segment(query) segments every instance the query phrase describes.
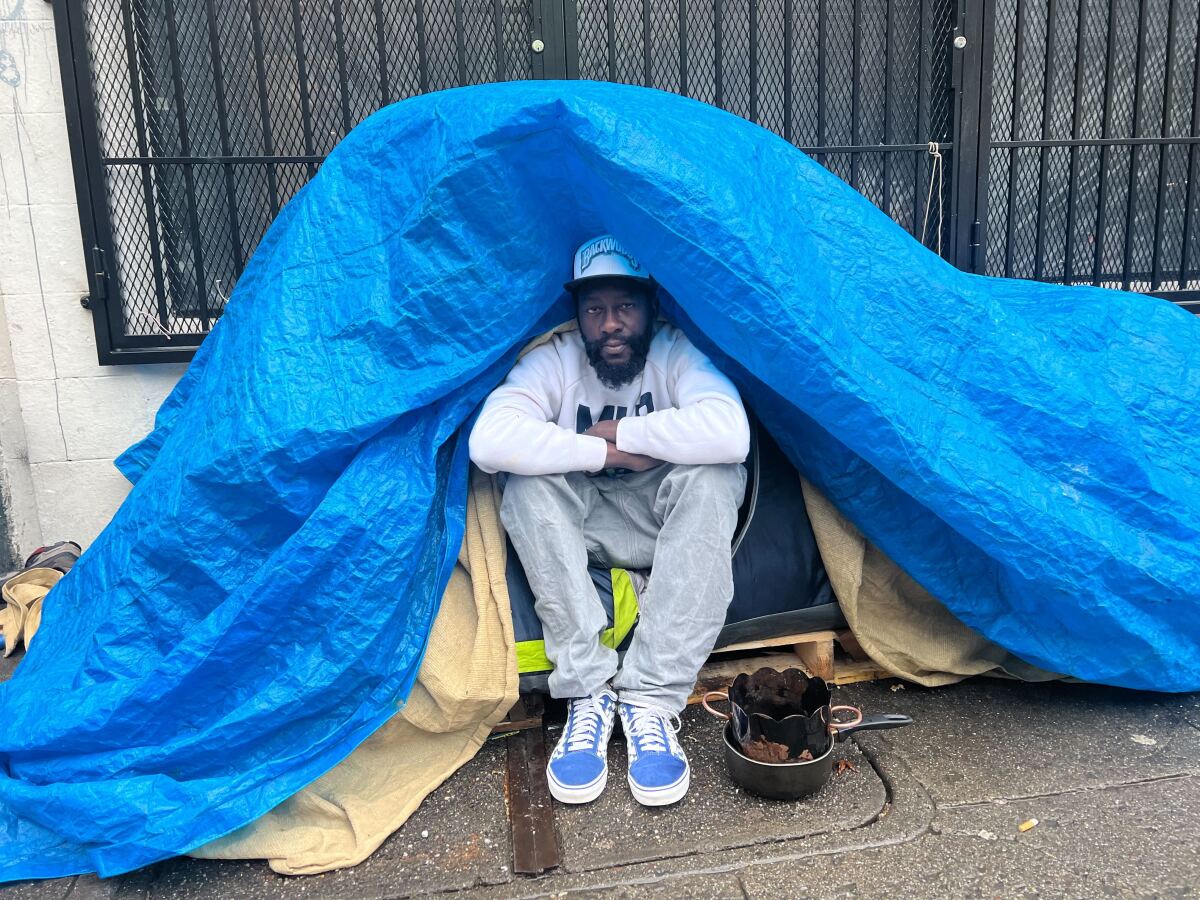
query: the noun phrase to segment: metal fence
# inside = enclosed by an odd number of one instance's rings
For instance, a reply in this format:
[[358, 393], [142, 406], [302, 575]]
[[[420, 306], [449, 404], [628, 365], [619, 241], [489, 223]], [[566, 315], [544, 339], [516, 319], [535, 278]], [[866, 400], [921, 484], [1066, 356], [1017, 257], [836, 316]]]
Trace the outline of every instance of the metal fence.
[[989, 127], [980, 134], [981, 189], [986, 185], [986, 258], [980, 270], [988, 274], [1166, 293], [1194, 302], [1200, 283], [1200, 249], [1197, 245], [1197, 137], [1200, 133], [1200, 54], [1200, 1], [1191, 0], [994, 0], [995, 24], [987, 47], [990, 94], [983, 97]]
[[[808, 152], [957, 265], [973, 271], [1181, 293], [1196, 287], [1195, 183], [1198, 0], [58, 0], [56, 14], [99, 356], [106, 363], [187, 358], [216, 319], [253, 248], [279, 209], [313, 174], [342, 135], [376, 109], [404, 97], [463, 84], [527, 78], [590, 78], [650, 85], [718, 105], [769, 128]], [[945, 178], [937, 180], [930, 141], [945, 161]]]

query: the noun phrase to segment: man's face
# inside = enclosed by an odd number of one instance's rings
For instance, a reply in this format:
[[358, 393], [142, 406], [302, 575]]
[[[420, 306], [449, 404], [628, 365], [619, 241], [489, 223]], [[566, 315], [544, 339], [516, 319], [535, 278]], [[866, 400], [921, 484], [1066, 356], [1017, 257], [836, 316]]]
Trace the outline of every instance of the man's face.
[[586, 286], [579, 291], [577, 302], [577, 316], [589, 360], [603, 383], [613, 388], [629, 383], [642, 371], [652, 336], [651, 307], [646, 293], [635, 286], [618, 281], [598, 281], [596, 285]]

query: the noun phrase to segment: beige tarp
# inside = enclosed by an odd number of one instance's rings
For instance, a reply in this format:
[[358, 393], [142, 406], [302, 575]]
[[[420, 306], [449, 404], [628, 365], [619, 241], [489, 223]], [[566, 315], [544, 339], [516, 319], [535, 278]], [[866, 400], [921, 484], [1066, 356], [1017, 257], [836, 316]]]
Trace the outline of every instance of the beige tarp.
[[812, 485], [802, 480], [803, 494], [816, 539], [832, 585], [852, 633], [873, 661], [897, 676], [928, 686], [942, 686], [979, 673], [1005, 674], [1031, 682], [1060, 678], [1022, 661], [965, 625], [870, 542]]
[[4, 601], [0, 608], [0, 633], [4, 638], [4, 657], [11, 656], [21, 643], [28, 648], [41, 623], [43, 599], [64, 575], [61, 571], [49, 568], [32, 568], [8, 579], [0, 589], [0, 597]]

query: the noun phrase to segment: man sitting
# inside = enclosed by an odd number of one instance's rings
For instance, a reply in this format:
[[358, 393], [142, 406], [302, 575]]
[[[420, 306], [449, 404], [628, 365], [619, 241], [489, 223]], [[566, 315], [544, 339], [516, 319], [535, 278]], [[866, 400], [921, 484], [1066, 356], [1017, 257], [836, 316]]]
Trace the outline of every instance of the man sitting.
[[[629, 747], [628, 783], [636, 800], [645, 805], [666, 805], [682, 799], [691, 783], [688, 762], [678, 742], [679, 719], [700, 668], [714, 644], [733, 594], [731, 543], [745, 486], [750, 426], [734, 385], [675, 327], [658, 321], [656, 287], [646, 270], [608, 234], [586, 242], [574, 256], [574, 279], [565, 285], [576, 299], [578, 330], [559, 334], [526, 354], [488, 398], [470, 436], [470, 457], [485, 472], [507, 472], [500, 515], [532, 588], [547, 655], [555, 667], [548, 680], [551, 696], [570, 699], [568, 719], [547, 770], [550, 793], [561, 802], [584, 803], [599, 797], [607, 783], [607, 745], [617, 712]], [[652, 570], [632, 642], [620, 665], [616, 651], [599, 642], [608, 618], [587, 570], [590, 564]]]

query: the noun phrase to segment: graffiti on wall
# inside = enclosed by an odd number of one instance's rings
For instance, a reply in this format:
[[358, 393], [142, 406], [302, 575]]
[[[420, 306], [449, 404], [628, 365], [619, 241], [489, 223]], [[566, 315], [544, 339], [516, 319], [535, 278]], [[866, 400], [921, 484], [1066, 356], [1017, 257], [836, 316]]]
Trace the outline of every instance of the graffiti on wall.
[[[7, 49], [0, 47], [0, 82], [15, 88], [21, 84], [21, 74], [14, 57]], [[0, 20], [7, 21], [16, 21], [21, 15], [24, 5], [24, 0], [0, 0]]]

